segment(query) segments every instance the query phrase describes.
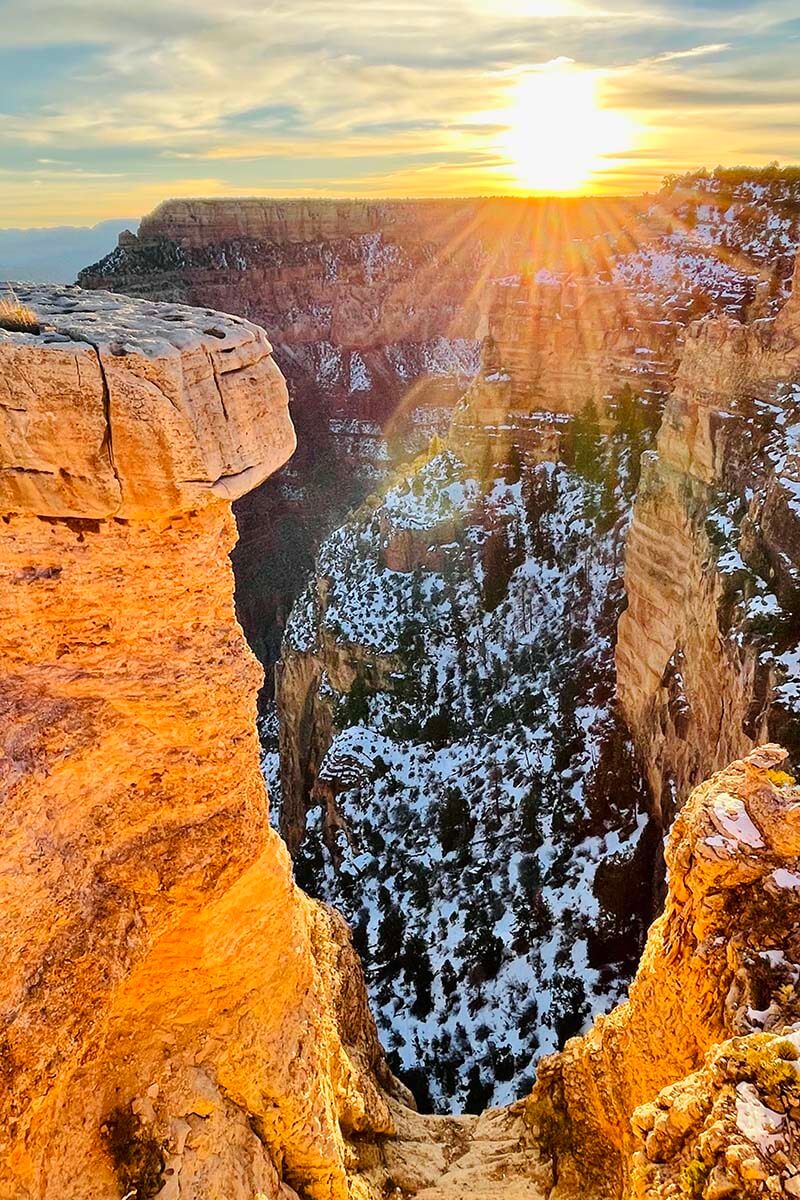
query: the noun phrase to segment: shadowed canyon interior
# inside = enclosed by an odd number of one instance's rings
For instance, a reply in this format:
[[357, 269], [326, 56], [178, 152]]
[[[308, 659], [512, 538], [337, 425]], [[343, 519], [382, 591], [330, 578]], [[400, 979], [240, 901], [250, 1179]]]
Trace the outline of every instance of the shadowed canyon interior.
[[[800, 1196], [800, 944], [800, 798], [785, 759], [798, 751], [800, 322], [800, 190], [791, 174], [723, 172], [675, 181], [653, 203], [169, 201], [81, 278], [86, 289], [17, 289], [40, 321], [36, 331], [0, 332], [2, 556], [4, 883], [0, 1195], [11, 1197], [473, 1197]], [[262, 678], [235, 615], [274, 681], [256, 700]], [[262, 774], [283, 839], [270, 828]]]

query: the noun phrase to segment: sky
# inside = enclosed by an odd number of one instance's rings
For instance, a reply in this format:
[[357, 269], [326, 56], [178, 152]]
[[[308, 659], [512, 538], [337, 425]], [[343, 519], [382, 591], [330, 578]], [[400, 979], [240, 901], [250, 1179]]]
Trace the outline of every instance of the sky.
[[386, 196], [554, 193], [631, 194], [655, 190], [665, 174], [698, 166], [800, 162], [800, 0], [681, 0], [672, 4], [623, 0], [413, 0], [369, 4], [359, 0], [275, 0], [0, 0], [0, 227], [52, 226], [140, 216], [168, 197], [193, 195]]

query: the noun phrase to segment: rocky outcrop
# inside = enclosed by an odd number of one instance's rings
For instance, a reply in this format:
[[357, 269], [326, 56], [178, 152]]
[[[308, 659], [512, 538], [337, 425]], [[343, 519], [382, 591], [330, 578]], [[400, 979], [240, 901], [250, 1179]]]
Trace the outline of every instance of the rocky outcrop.
[[688, 1195], [703, 1198], [796, 1195], [800, 1186], [800, 1078], [795, 1061], [800, 1053], [800, 1015], [796, 987], [800, 962], [800, 792], [781, 768], [786, 752], [767, 745], [731, 765], [697, 789], [678, 816], [668, 841], [669, 890], [664, 912], [650, 930], [647, 945], [628, 1000], [541, 1067], [527, 1118], [553, 1163], [552, 1198]]
[[625, 586], [629, 605], [620, 622], [617, 652], [618, 690], [624, 713], [637, 741], [657, 805], [667, 823], [689, 791], [707, 772], [771, 734], [795, 748], [800, 734], [793, 699], [794, 650], [800, 638], [797, 622], [799, 529], [796, 499], [800, 471], [795, 432], [800, 415], [800, 293], [795, 293], [776, 318], [743, 324], [725, 316], [700, 322], [689, 330], [675, 389], [668, 401], [655, 453], [646, 454], [626, 552]]
[[38, 315], [41, 327], [37, 335], [5, 332], [3, 346], [3, 395], [0, 430], [3, 459], [0, 469], [0, 505], [5, 512], [30, 511], [40, 516], [138, 519], [201, 508], [220, 499], [232, 501], [261, 483], [290, 457], [296, 443], [288, 420], [286, 388], [263, 330], [240, 319], [176, 306], [133, 303], [105, 294], [97, 295], [66, 288], [51, 290], [16, 286], [15, 295]]
[[542, 271], [538, 277], [513, 279], [498, 284], [489, 314], [488, 342], [485, 347], [480, 380], [466, 400], [477, 420], [496, 425], [512, 422], [533, 411], [574, 415], [591, 403], [603, 414], [613, 397], [625, 387], [657, 393], [667, 388], [676, 366], [685, 311], [649, 296], [639, 297], [632, 288], [605, 280], [595, 274], [558, 276]]
[[393, 1124], [377, 1079], [389, 1080], [365, 1004], [360, 969], [341, 921], [295, 888], [286, 849], [269, 827], [255, 732], [255, 696], [261, 674], [235, 619], [228, 553], [236, 538], [229, 500], [286, 459], [295, 445], [283, 385], [261, 329], [214, 313], [63, 290], [18, 291], [39, 317], [39, 332], [0, 334], [0, 492], [3, 512], [0, 551], [2, 762], [0, 1057], [0, 1195], [17, 1200], [95, 1197], [306, 1196], [327, 1200], [353, 1195], [353, 1157], [346, 1139], [390, 1132]]

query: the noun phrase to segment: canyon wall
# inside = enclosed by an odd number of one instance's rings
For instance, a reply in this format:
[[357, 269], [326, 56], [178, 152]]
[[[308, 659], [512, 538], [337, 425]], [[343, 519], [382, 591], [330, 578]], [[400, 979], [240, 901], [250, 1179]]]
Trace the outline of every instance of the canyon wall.
[[740, 315], [759, 293], [780, 292], [792, 246], [797, 241], [796, 185], [782, 177], [726, 178], [716, 174], [675, 183], [655, 201], [508, 199], [428, 201], [280, 200], [253, 198], [171, 200], [143, 219], [137, 234], [124, 233], [116, 250], [80, 275], [82, 284], [160, 300], [177, 300], [237, 313], [269, 328], [277, 361], [289, 384], [300, 449], [288, 467], [235, 506], [241, 538], [234, 551], [237, 609], [251, 645], [267, 669], [268, 693], [288, 612], [311, 570], [320, 540], [391, 473], [392, 464], [424, 449], [433, 433], [446, 431], [452, 408], [478, 370], [480, 340], [488, 332], [496, 346], [497, 365], [486, 369], [461, 426], [465, 445], [478, 425], [477, 452], [483, 455], [490, 427], [507, 444], [507, 430], [524, 431], [536, 409], [577, 410], [592, 398], [603, 408], [607, 394], [629, 381], [637, 393], [651, 387], [655, 399], [669, 387], [681, 331], [691, 315], [711, 308]]
[[598, 278], [540, 272], [537, 279], [514, 278], [496, 285], [478, 381], [468, 393], [457, 423], [477, 426], [481, 432], [492, 426], [523, 431], [531, 413], [576, 414], [591, 404], [604, 415], [612, 399], [625, 388], [656, 394], [668, 389], [677, 361], [683, 314], [668, 309], [649, 298], [639, 299], [631, 289]]
[[800, 535], [796, 497], [800, 472], [796, 438], [800, 416], [800, 288], [795, 291], [776, 317], [743, 323], [727, 317], [703, 320], [689, 330], [675, 388], [667, 403], [655, 452], [646, 454], [626, 552], [625, 584], [628, 606], [620, 621], [617, 655], [618, 694], [645, 766], [657, 806], [667, 824], [691, 788], [708, 772], [767, 736], [777, 736], [795, 752], [800, 744], [795, 676], [799, 638], [797, 569]]
[[261, 673], [234, 617], [232, 573], [227, 555], [237, 536], [229, 502], [285, 461], [295, 446], [285, 389], [263, 331], [240, 318], [65, 289], [16, 291], [34, 311], [39, 325], [24, 332], [0, 332], [0, 627], [3, 831], [0, 843], [2, 982], [0, 986], [0, 1194], [10, 1200], [202, 1196], [343, 1199], [354, 1194], [348, 1139], [393, 1130], [378, 1078], [391, 1085], [365, 1004], [361, 971], [341, 918], [304, 897], [293, 884], [287, 851], [269, 827], [255, 731], [255, 699]]
[[800, 1009], [796, 987], [800, 965], [800, 792], [782, 768], [786, 752], [769, 744], [730, 765], [696, 790], [675, 821], [667, 845], [669, 888], [664, 912], [652, 927], [628, 1000], [540, 1067], [537, 1083], [527, 1108], [527, 1119], [552, 1165], [551, 1200], [685, 1196], [699, 1200], [800, 1195]]

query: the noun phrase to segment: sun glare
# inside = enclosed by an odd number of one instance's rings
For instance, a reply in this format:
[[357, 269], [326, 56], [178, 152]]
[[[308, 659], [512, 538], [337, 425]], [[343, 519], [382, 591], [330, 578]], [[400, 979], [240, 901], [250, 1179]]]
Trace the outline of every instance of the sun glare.
[[559, 65], [529, 74], [518, 82], [510, 111], [505, 115], [509, 125], [502, 138], [501, 148], [520, 187], [528, 191], [555, 192], [573, 192], [584, 188], [600, 165], [603, 155], [628, 150], [632, 143], [633, 131], [631, 122], [622, 113], [601, 108], [598, 101], [598, 81], [595, 73]]

